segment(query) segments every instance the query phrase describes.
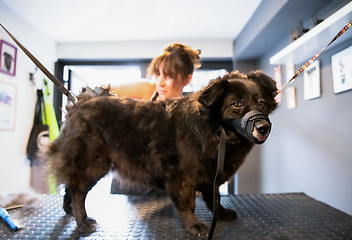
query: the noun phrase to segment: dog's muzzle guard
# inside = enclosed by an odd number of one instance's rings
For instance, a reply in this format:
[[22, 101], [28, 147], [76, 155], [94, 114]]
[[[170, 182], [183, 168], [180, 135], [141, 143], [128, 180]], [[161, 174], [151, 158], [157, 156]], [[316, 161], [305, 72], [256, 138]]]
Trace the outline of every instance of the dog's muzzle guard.
[[[233, 131], [251, 142], [259, 144], [263, 143], [266, 139], [267, 135], [270, 133], [271, 129], [271, 123], [269, 119], [266, 115], [261, 112], [257, 110], [252, 110], [244, 115], [243, 118], [229, 120], [227, 123], [228, 127]], [[253, 132], [256, 127], [257, 132], [262, 135], [266, 135], [265, 140], [259, 139], [253, 136]]]

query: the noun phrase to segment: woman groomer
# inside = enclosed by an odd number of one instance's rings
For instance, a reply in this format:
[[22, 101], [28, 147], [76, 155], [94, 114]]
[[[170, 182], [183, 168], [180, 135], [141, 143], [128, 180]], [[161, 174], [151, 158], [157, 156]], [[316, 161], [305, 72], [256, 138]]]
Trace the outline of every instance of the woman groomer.
[[181, 97], [183, 89], [186, 85], [190, 83], [194, 69], [200, 67], [200, 50], [196, 51], [189, 47], [178, 43], [170, 45], [164, 49], [164, 53], [153, 59], [148, 68], [148, 73], [149, 77], [153, 77], [155, 80], [154, 84], [144, 82], [126, 85], [116, 88], [111, 89], [120, 96], [129, 97], [144, 100], [164, 100], [170, 98]]
[[[139, 83], [128, 85], [113, 89], [119, 96], [130, 97], [138, 99], [156, 101], [180, 97], [182, 96], [183, 88], [190, 83], [194, 69], [200, 67], [200, 50], [196, 51], [189, 47], [178, 43], [170, 45], [164, 49], [164, 53], [153, 59], [148, 68], [148, 75], [155, 78], [155, 84], [143, 83]], [[142, 186], [131, 183], [124, 183], [122, 179], [121, 181], [116, 173], [114, 175], [111, 186], [111, 193], [120, 194], [149, 194], [152, 190], [147, 186]]]

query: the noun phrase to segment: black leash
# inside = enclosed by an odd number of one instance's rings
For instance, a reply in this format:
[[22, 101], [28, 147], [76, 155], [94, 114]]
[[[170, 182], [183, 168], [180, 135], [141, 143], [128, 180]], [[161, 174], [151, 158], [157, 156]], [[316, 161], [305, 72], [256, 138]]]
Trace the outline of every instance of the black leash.
[[224, 168], [224, 164], [226, 145], [226, 134], [223, 128], [221, 126], [220, 131], [220, 137], [218, 147], [217, 167], [217, 171], [215, 177], [213, 185], [213, 216], [210, 231], [209, 229], [208, 240], [209, 240], [213, 239], [213, 235], [215, 230], [216, 225], [218, 216], [218, 212], [220, 203], [219, 189], [220, 183], [220, 177], [223, 172]]
[[33, 56], [14, 36], [0, 23], [1, 26], [13, 40], [23, 51], [35, 64], [51, 81], [55, 84], [64, 95], [66, 95], [69, 100], [74, 104], [75, 104], [75, 98], [73, 94], [67, 89], [64, 86], [56, 77], [52, 74], [40, 63], [38, 59]]

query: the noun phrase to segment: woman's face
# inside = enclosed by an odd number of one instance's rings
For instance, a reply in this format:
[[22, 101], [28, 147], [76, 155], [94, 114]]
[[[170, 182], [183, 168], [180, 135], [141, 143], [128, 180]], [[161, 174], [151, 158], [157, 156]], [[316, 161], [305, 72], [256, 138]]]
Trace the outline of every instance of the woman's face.
[[163, 100], [171, 98], [180, 97], [182, 96], [182, 91], [184, 87], [188, 82], [188, 81], [184, 79], [183, 80], [181, 75], [179, 73], [176, 79], [164, 74], [164, 73], [161, 68], [160, 70], [160, 75], [155, 75], [155, 81], [156, 91], [157, 91], [159, 95], [158, 100]]

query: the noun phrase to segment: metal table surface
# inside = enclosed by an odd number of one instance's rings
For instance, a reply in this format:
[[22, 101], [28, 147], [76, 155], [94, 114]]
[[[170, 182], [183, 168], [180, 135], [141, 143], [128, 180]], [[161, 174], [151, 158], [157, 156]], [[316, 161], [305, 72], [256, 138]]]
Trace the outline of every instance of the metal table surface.
[[[183, 228], [174, 206], [168, 197], [135, 196], [113, 195], [106, 197], [87, 198], [86, 204], [88, 215], [96, 219], [98, 223], [98, 230], [92, 233], [84, 235], [76, 230], [76, 224], [72, 217], [67, 216], [62, 209], [62, 197], [58, 195], [44, 195], [42, 203], [35, 208], [26, 207], [9, 212], [13, 219], [24, 227], [18, 231], [12, 233], [4, 222], [0, 220], [0, 239], [183, 239], [207, 239], [189, 235]], [[285, 194], [234, 195], [222, 196], [222, 204], [228, 208], [235, 209], [238, 214], [238, 219], [231, 222], [218, 222], [213, 239], [352, 239], [352, 216], [311, 198], [303, 193], [289, 193]], [[210, 226], [212, 217], [201, 198], [197, 196], [196, 216], [203, 222]]]

